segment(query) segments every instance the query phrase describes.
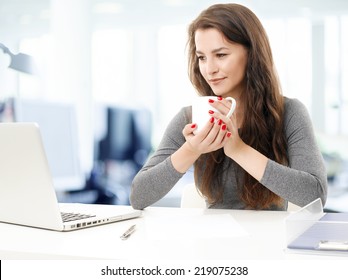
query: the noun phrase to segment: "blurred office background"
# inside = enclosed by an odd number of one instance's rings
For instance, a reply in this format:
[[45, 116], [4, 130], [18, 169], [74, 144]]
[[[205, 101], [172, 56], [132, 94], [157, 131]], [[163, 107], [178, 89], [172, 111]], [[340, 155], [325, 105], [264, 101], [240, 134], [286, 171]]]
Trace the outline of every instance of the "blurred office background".
[[[32, 0], [0, 0], [0, 121], [27, 121], [36, 120], [40, 124], [59, 199], [63, 201], [74, 201], [121, 204], [127, 204], [131, 180], [149, 155], [155, 149], [168, 122], [181, 107], [190, 104], [195, 93], [187, 77], [186, 42], [186, 30], [189, 23], [205, 8], [212, 4], [231, 1], [189, 0]], [[300, 99], [307, 107], [311, 115], [322, 152], [326, 161], [330, 186], [327, 208], [339, 211], [348, 211], [348, 150], [347, 145], [348, 119], [348, 2], [344, 0], [298, 0], [294, 1], [264, 0], [235, 1], [245, 5], [254, 11], [262, 21], [269, 35], [277, 68], [282, 84], [284, 95]], [[17, 71], [11, 67], [11, 56], [4, 52], [7, 47], [17, 59], [18, 53], [31, 55], [34, 59], [37, 71], [34, 75]], [[179, 206], [182, 187], [193, 180], [191, 170], [165, 198], [156, 204], [162, 206]]]

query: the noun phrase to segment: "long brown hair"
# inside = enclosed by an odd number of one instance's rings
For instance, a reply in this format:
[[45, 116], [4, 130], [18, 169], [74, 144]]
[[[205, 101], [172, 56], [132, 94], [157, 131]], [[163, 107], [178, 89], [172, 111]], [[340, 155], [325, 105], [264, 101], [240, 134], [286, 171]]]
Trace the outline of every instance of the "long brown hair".
[[[199, 29], [215, 28], [223, 34], [227, 40], [245, 46], [248, 51], [248, 58], [245, 76], [244, 80], [245, 84], [242, 96], [245, 112], [242, 126], [239, 131], [240, 136], [243, 141], [269, 158], [284, 165], [288, 165], [287, 144], [283, 131], [284, 98], [281, 93], [280, 83], [275, 69], [271, 49], [267, 35], [261, 23], [254, 13], [244, 6], [237, 4], [216, 4], [203, 11], [191, 24], [188, 31], [189, 71], [190, 80], [200, 95], [213, 96], [213, 91], [200, 73], [195, 43], [195, 32]], [[195, 163], [195, 180], [199, 183], [202, 194], [213, 204], [222, 201], [223, 193], [223, 187], [219, 181], [223, 172], [222, 165], [226, 158], [222, 149], [211, 153], [202, 155]], [[282, 203], [282, 199], [261, 184], [248, 173], [238, 167], [244, 174], [242, 182], [238, 182], [240, 193], [240, 197], [247, 207], [253, 209], [266, 209]]]

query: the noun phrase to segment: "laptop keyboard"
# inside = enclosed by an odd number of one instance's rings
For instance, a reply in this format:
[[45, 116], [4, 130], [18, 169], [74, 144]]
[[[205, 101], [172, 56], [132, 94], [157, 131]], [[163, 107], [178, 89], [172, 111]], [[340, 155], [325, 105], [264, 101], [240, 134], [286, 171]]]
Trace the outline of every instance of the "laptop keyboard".
[[68, 222], [78, 220], [84, 219], [92, 217], [94, 217], [97, 215], [90, 215], [77, 213], [73, 213], [61, 212], [61, 217], [62, 215], [63, 222]]

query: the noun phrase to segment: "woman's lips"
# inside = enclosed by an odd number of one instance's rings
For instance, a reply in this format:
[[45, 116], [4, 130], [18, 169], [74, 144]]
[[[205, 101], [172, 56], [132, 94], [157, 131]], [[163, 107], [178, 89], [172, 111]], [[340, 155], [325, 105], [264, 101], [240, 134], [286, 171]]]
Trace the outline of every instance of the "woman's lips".
[[226, 78], [217, 78], [213, 79], [209, 79], [209, 83], [213, 85], [219, 84], [219, 83], [225, 79]]

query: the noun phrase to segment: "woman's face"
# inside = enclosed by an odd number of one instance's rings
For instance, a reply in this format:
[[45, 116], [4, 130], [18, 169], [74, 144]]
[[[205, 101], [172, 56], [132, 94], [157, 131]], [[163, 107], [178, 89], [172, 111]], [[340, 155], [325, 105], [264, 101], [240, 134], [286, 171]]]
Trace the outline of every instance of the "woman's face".
[[210, 28], [208, 29], [198, 29], [195, 34], [196, 54], [199, 60], [199, 68], [202, 75], [213, 91], [216, 95], [224, 97], [231, 96], [235, 98], [239, 97], [243, 88], [243, 84], [247, 62], [247, 49], [242, 45], [236, 43], [232, 43], [227, 40], [221, 32], [214, 28]]

